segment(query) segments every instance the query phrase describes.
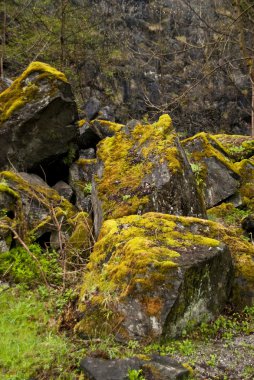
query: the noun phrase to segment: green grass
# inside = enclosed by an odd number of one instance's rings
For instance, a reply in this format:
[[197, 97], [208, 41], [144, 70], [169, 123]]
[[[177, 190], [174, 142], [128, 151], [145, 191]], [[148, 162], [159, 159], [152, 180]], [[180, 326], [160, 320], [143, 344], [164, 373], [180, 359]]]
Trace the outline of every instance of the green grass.
[[0, 289], [0, 308], [1, 312], [0, 317], [0, 380], [28, 380], [34, 377], [37, 379], [66, 379], [70, 380], [79, 378], [75, 375], [72, 353], [74, 350], [73, 344], [58, 333], [50, 311], [48, 311], [49, 302], [38, 299], [37, 294], [20, 287], [12, 288], [6, 290]]

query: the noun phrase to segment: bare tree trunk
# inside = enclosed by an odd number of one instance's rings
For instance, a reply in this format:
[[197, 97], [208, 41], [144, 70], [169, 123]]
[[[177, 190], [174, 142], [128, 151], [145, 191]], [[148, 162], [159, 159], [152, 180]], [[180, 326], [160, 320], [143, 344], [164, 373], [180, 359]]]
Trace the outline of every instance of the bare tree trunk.
[[6, 5], [6, 1], [4, 0], [3, 5], [3, 21], [2, 38], [1, 48], [0, 65], [0, 78], [3, 79], [4, 75], [4, 62], [5, 54], [6, 36], [6, 20], [7, 16]]
[[254, 71], [253, 68], [250, 76], [251, 80], [252, 91], [252, 95], [251, 110], [251, 137], [254, 137]]
[[69, 0], [61, 0], [60, 19], [61, 24], [60, 35], [60, 47], [61, 51], [60, 60], [61, 69], [65, 68], [64, 67], [65, 53], [65, 30], [66, 12], [66, 8], [68, 1]]

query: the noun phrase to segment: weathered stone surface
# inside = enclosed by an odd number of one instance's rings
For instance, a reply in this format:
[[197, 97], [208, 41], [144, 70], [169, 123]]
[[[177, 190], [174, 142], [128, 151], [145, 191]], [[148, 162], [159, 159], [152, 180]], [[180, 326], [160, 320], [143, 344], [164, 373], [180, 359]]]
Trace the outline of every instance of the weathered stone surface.
[[87, 103], [86, 103], [84, 108], [85, 114], [86, 119], [89, 121], [95, 118], [98, 114], [100, 107], [100, 102], [97, 98], [93, 97], [89, 99]]
[[103, 220], [134, 214], [142, 214], [149, 211], [153, 211], [181, 215], [205, 216], [205, 211], [198, 192], [196, 182], [189, 163], [172, 126], [171, 118], [167, 115], [163, 115], [158, 122], [151, 125], [142, 125], [136, 122], [121, 128], [113, 137], [104, 139], [98, 146], [97, 152], [98, 160], [97, 170], [93, 180], [92, 198], [94, 215], [95, 233], [98, 234]]
[[105, 138], [114, 136], [116, 132], [119, 132], [122, 128], [123, 126], [124, 125], [105, 120], [95, 120], [90, 123], [90, 127], [95, 134], [100, 138], [100, 140]]
[[210, 139], [210, 143], [214, 145], [215, 148], [221, 150], [223, 154], [229, 157], [232, 161], [237, 162], [252, 157], [254, 154], [254, 140], [252, 136], [238, 135], [220, 134], [218, 135], [212, 135], [212, 139]]
[[237, 192], [240, 186], [240, 177], [231, 160], [224, 155], [221, 151], [222, 147], [216, 145], [216, 141], [208, 134], [203, 132], [183, 141], [182, 143], [192, 165], [192, 169], [196, 175], [197, 181], [202, 192], [206, 208], [210, 208], [229, 198]]
[[73, 124], [77, 117], [77, 110], [73, 95], [69, 84], [65, 76], [61, 73], [48, 65], [38, 62], [33, 62], [20, 77], [15, 80], [11, 86], [0, 95], [0, 132], [1, 140], [0, 167], [2, 170], [12, 165], [19, 170], [24, 170], [33, 167], [48, 158], [67, 152], [71, 141], [77, 136], [77, 127]]
[[150, 359], [144, 360], [137, 358], [129, 358], [125, 359], [109, 360], [87, 357], [81, 361], [81, 368], [85, 375], [87, 380], [129, 380], [128, 371], [133, 370], [141, 370], [146, 379], [155, 380], [176, 380], [187, 379], [188, 375], [188, 370], [169, 357], [162, 357], [158, 355], [153, 355]]
[[73, 194], [73, 191], [70, 185], [63, 181], [60, 181], [56, 183], [52, 188], [58, 192], [60, 196], [62, 196], [68, 200], [70, 201], [71, 198]]
[[142, 216], [135, 215], [105, 222], [98, 241], [95, 246], [85, 273], [80, 299], [80, 310], [84, 312], [84, 316], [77, 326], [77, 330], [90, 336], [94, 331], [107, 330], [116, 334], [119, 339], [140, 339], [148, 341], [163, 337], [170, 337], [180, 335], [183, 330], [205, 319], [210, 319], [219, 312], [227, 300], [230, 293], [232, 280], [232, 262], [228, 248], [223, 244], [225, 231], [221, 225], [201, 219], [183, 217], [154, 213], [149, 213]]
[[[80, 73], [85, 97], [96, 96], [104, 104], [108, 104], [110, 100], [114, 106], [117, 120], [124, 122], [131, 116], [140, 119], [145, 115], [152, 116], [161, 109], [172, 109], [171, 115], [175, 123], [176, 128], [189, 136], [201, 131], [236, 133], [249, 134], [251, 107], [251, 84], [246, 66], [242, 60], [242, 53], [238, 42], [239, 26], [231, 21], [236, 18], [234, 3], [228, 0], [156, 1], [126, 0], [123, 7], [123, 2], [99, 0], [91, 3], [90, 10], [98, 21], [97, 25], [108, 38], [112, 45], [112, 49], [108, 64], [92, 51], [87, 54]], [[252, 28], [246, 27], [246, 40], [250, 49], [252, 48], [252, 36], [247, 37]], [[112, 30], [112, 25], [117, 25], [116, 29]], [[227, 65], [228, 61], [234, 65]]]
[[83, 210], [90, 213], [92, 209], [91, 195], [92, 187], [92, 178], [95, 171], [96, 163], [96, 159], [90, 158], [81, 158], [71, 165], [69, 173], [69, 181], [70, 185], [74, 191], [76, 198], [76, 206], [79, 210]]
[[[24, 241], [29, 241], [30, 237], [37, 239], [46, 233], [54, 234], [59, 238], [60, 229], [64, 244], [77, 244], [80, 248], [81, 244], [80, 239], [82, 239], [84, 250], [91, 246], [89, 241], [91, 225], [87, 213], [78, 213], [78, 210], [57, 192], [46, 184], [42, 179], [35, 175], [30, 175], [26, 173], [17, 173], [5, 171], [0, 173], [0, 211], [4, 212], [3, 218], [0, 218], [0, 222], [2, 227], [6, 215], [10, 217], [6, 228], [10, 233], [10, 227], [8, 230], [8, 225], [15, 230]], [[59, 240], [55, 246], [59, 245]]]
[[80, 149], [84, 149], [95, 148], [100, 139], [96, 133], [92, 130], [90, 124], [87, 122], [83, 120], [82, 120], [78, 122], [79, 126], [79, 136], [77, 140], [78, 145]]
[[[9, 250], [11, 245], [12, 239], [12, 234], [9, 227], [11, 227], [13, 223], [12, 224], [12, 220], [9, 217], [5, 215], [5, 211], [0, 205], [0, 253], [3, 253]], [[2, 211], [2, 216], [1, 214]], [[1, 195], [0, 197], [1, 199]]]

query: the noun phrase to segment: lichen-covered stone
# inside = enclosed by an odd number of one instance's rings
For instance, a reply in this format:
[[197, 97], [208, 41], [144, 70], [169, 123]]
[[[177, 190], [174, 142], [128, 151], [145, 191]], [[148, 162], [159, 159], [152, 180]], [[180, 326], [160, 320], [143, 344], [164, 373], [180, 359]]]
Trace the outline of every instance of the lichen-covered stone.
[[[91, 223], [87, 213], [78, 213], [78, 210], [67, 200], [46, 184], [43, 180], [36, 176], [25, 173], [16, 173], [8, 171], [0, 172], [0, 211], [3, 213], [12, 217], [12, 227], [24, 241], [29, 242], [39, 238], [46, 233], [55, 234], [57, 240], [60, 232], [65, 239], [65, 243], [73, 247], [85, 250], [90, 247], [89, 239], [91, 235]], [[83, 242], [83, 248], [81, 242], [81, 238]]]
[[254, 140], [252, 136], [238, 135], [219, 134], [210, 136], [210, 142], [215, 141], [217, 148], [219, 147], [223, 152], [226, 155], [233, 161], [240, 161], [249, 158], [254, 155]]
[[107, 137], [111, 137], [115, 135], [115, 133], [120, 131], [124, 126], [121, 124], [120, 124], [106, 120], [102, 120], [98, 119], [99, 120], [95, 120], [90, 123], [90, 127], [95, 134], [101, 139], [103, 139]]
[[32, 62], [20, 77], [15, 80], [10, 87], [0, 94], [0, 134], [1, 138], [0, 169], [10, 168], [12, 164], [17, 170], [25, 170], [34, 166], [46, 159], [64, 153], [68, 151], [69, 143], [76, 137], [77, 129], [73, 122], [77, 119], [77, 109], [71, 89], [65, 75], [48, 65], [40, 62]]
[[162, 115], [157, 123], [145, 125], [135, 122], [117, 130], [112, 137], [106, 138], [99, 143], [97, 151], [98, 161], [96, 174], [93, 181], [92, 197], [95, 225], [95, 233], [98, 234], [103, 220], [134, 214], [142, 214], [149, 211], [161, 212], [170, 214], [189, 215], [204, 217], [205, 211], [197, 189], [196, 182], [189, 163], [173, 128], [171, 118], [167, 115]]
[[240, 186], [240, 177], [237, 170], [234, 166], [233, 162], [228, 158], [222, 146], [210, 135], [203, 132], [192, 137], [182, 141], [185, 150], [192, 165], [193, 172], [195, 173], [199, 187], [203, 194], [204, 201], [207, 209], [213, 207], [221, 202], [226, 200], [237, 192]]
[[223, 238], [225, 231], [221, 225], [201, 219], [189, 217], [181, 217], [156, 213], [148, 213], [142, 216], [134, 215], [114, 220], [109, 220], [104, 223], [98, 241], [95, 246], [85, 273], [80, 298], [80, 309], [84, 316], [77, 326], [77, 330], [90, 336], [96, 331], [108, 331], [113, 332], [120, 338], [151, 340], [158, 338], [180, 335], [184, 329], [205, 319], [209, 319], [219, 312], [229, 297], [233, 277], [232, 262], [229, 250], [223, 242]]

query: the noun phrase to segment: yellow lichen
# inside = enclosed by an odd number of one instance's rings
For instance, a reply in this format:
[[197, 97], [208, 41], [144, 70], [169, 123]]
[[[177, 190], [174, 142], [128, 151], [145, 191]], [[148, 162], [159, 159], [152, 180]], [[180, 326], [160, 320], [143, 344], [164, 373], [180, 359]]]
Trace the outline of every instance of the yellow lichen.
[[[23, 107], [26, 103], [31, 102], [35, 100], [39, 91], [38, 82], [45, 77], [50, 78], [50, 80], [56, 79], [62, 81], [67, 82], [65, 75], [49, 65], [41, 62], [32, 62], [24, 72], [14, 81], [10, 87], [0, 94], [0, 124], [7, 120], [14, 112]], [[39, 75], [28, 83], [27, 84], [27, 79], [29, 75], [36, 72]]]
[[[206, 158], [214, 157], [215, 158], [222, 163], [229, 169], [235, 173], [238, 174], [237, 168], [236, 168], [231, 160], [227, 157], [222, 145], [217, 144], [217, 149], [212, 145], [213, 137], [205, 132], [202, 132], [182, 141], [183, 146], [187, 148], [188, 153], [189, 158], [191, 163], [196, 163], [200, 165], [202, 170], [199, 172], [202, 172], [205, 180], [206, 172], [206, 164], [204, 160]], [[197, 140], [200, 143], [197, 149], [192, 152], [188, 147], [195, 143]], [[223, 155], [223, 150], [225, 153]]]
[[96, 128], [96, 124], [100, 124], [102, 127], [106, 127], [109, 131], [114, 132], [119, 132], [122, 128], [125, 125], [117, 123], [110, 121], [99, 119], [98, 119], [91, 122], [91, 125], [95, 125], [95, 129]]
[[98, 146], [98, 157], [103, 163], [104, 169], [102, 177], [95, 177], [97, 184], [98, 193], [103, 204], [104, 219], [115, 218], [136, 213], [143, 210], [149, 201], [145, 187], [145, 178], [151, 173], [155, 166], [164, 162], [172, 173], [182, 172], [182, 162], [178, 154], [178, 150], [175, 143], [177, 137], [173, 130], [171, 119], [169, 115], [162, 115], [157, 123], [145, 125], [137, 124], [129, 133], [119, 127], [119, 131], [115, 133], [114, 137], [104, 139]]

